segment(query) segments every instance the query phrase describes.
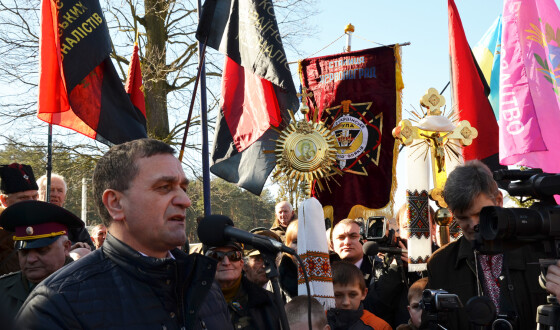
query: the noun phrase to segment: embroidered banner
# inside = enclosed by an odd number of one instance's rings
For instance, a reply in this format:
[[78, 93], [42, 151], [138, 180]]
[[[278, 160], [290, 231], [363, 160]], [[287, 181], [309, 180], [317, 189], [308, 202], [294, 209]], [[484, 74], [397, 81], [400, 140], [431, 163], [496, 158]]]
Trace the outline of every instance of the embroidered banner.
[[324, 121], [332, 131], [340, 148], [337, 156], [338, 166], [344, 173], [343, 177], [337, 176], [323, 182], [326, 188], [321, 191], [314, 189], [314, 194], [324, 206], [333, 206], [334, 223], [349, 216], [353, 207], [364, 209], [371, 211], [386, 208], [392, 209], [393, 195], [396, 187], [395, 172], [397, 146], [391, 132], [401, 118], [400, 93], [403, 87], [400, 71], [400, 48], [387, 46], [371, 49], [307, 59], [300, 62], [301, 83], [314, 94], [308, 99], [309, 119], [315, 121]]

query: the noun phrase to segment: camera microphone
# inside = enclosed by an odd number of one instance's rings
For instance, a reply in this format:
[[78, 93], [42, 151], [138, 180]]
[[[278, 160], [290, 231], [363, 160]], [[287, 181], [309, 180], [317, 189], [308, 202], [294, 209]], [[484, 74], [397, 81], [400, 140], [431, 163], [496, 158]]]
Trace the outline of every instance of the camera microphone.
[[394, 247], [385, 247], [379, 246], [378, 242], [371, 241], [367, 241], [363, 246], [363, 253], [366, 255], [370, 256], [374, 256], [378, 254], [378, 252], [396, 254], [400, 254], [407, 253], [407, 251], [408, 250]]
[[240, 243], [249, 244], [259, 250], [265, 250], [273, 253], [284, 252], [291, 254], [298, 254], [294, 250], [277, 241], [262, 235], [257, 235], [234, 227], [233, 221], [229, 217], [221, 215], [211, 215], [203, 218], [199, 223], [197, 231], [200, 241], [207, 246], [220, 246], [225, 245], [229, 240], [234, 240]]

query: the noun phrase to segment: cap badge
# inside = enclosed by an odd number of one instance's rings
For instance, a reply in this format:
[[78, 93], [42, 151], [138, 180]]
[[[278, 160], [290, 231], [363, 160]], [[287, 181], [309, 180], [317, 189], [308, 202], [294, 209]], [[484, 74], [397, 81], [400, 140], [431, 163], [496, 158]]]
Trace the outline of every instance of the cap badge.
[[29, 235], [33, 235], [33, 227], [30, 226], [26, 228], [26, 234]]

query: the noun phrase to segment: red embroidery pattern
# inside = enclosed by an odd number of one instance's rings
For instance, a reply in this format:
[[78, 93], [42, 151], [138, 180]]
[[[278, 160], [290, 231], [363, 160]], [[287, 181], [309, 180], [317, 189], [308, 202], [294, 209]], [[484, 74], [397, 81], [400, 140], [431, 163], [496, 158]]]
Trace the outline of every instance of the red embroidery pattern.
[[[305, 266], [308, 275], [309, 281], [332, 282], [332, 276], [329, 255], [325, 253], [311, 251], [307, 251], [309, 252], [300, 255], [301, 258]], [[301, 267], [298, 267], [298, 284], [305, 283]]]
[[408, 225], [410, 231], [410, 235], [419, 238], [423, 236], [426, 238], [430, 238], [429, 214], [428, 193], [425, 189], [419, 192], [416, 190], [413, 191], [407, 190], [406, 194], [408, 217], [409, 220]]

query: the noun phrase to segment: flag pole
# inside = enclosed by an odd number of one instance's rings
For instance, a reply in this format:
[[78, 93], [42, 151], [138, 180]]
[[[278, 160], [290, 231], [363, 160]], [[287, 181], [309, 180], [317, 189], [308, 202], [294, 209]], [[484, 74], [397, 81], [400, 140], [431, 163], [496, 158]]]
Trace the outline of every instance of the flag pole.
[[49, 123], [48, 130], [48, 136], [47, 157], [47, 164], [46, 168], [47, 172], [46, 196], [45, 200], [46, 202], [50, 202], [51, 189], [50, 190], [51, 184], [52, 160], [52, 125], [53, 124]]
[[[200, 110], [201, 116], [202, 138], [202, 155], [203, 185], [204, 207], [204, 214], [207, 216], [211, 214], [210, 185], [209, 157], [208, 138], [207, 107], [206, 81], [205, 70], [205, 53], [207, 40], [207, 36], [201, 48], [201, 44], [199, 40], [199, 74], [201, 82], [200, 95]], [[201, 14], [201, 6], [202, 8], [201, 0], [197, 0], [197, 8], [200, 22]]]
[[[190, 105], [187, 119], [185, 127], [185, 132], [183, 137], [178, 159], [181, 163], [184, 155], [184, 151], [186, 144], [186, 140], [192, 116], [194, 105], [195, 97], [198, 89], [198, 85], [200, 80], [201, 74], [204, 72], [204, 87], [205, 85], [205, 78], [204, 63], [207, 37], [206, 37], [205, 41], [202, 45], [202, 51], [200, 51], [200, 41], [199, 43], [199, 66], [197, 72]], [[206, 91], [204, 91], [204, 95], [206, 98]], [[204, 99], [204, 104], [206, 104], [206, 99]], [[202, 100], [201, 101], [201, 110], [202, 108]], [[202, 93], [200, 97], [202, 98]]]
[[344, 49], [345, 52], [350, 52], [351, 50], [351, 40], [352, 34], [355, 30], [353, 25], [350, 22], [345, 28], [344, 32], [345, 32], [347, 38], [346, 39], [346, 45]]

